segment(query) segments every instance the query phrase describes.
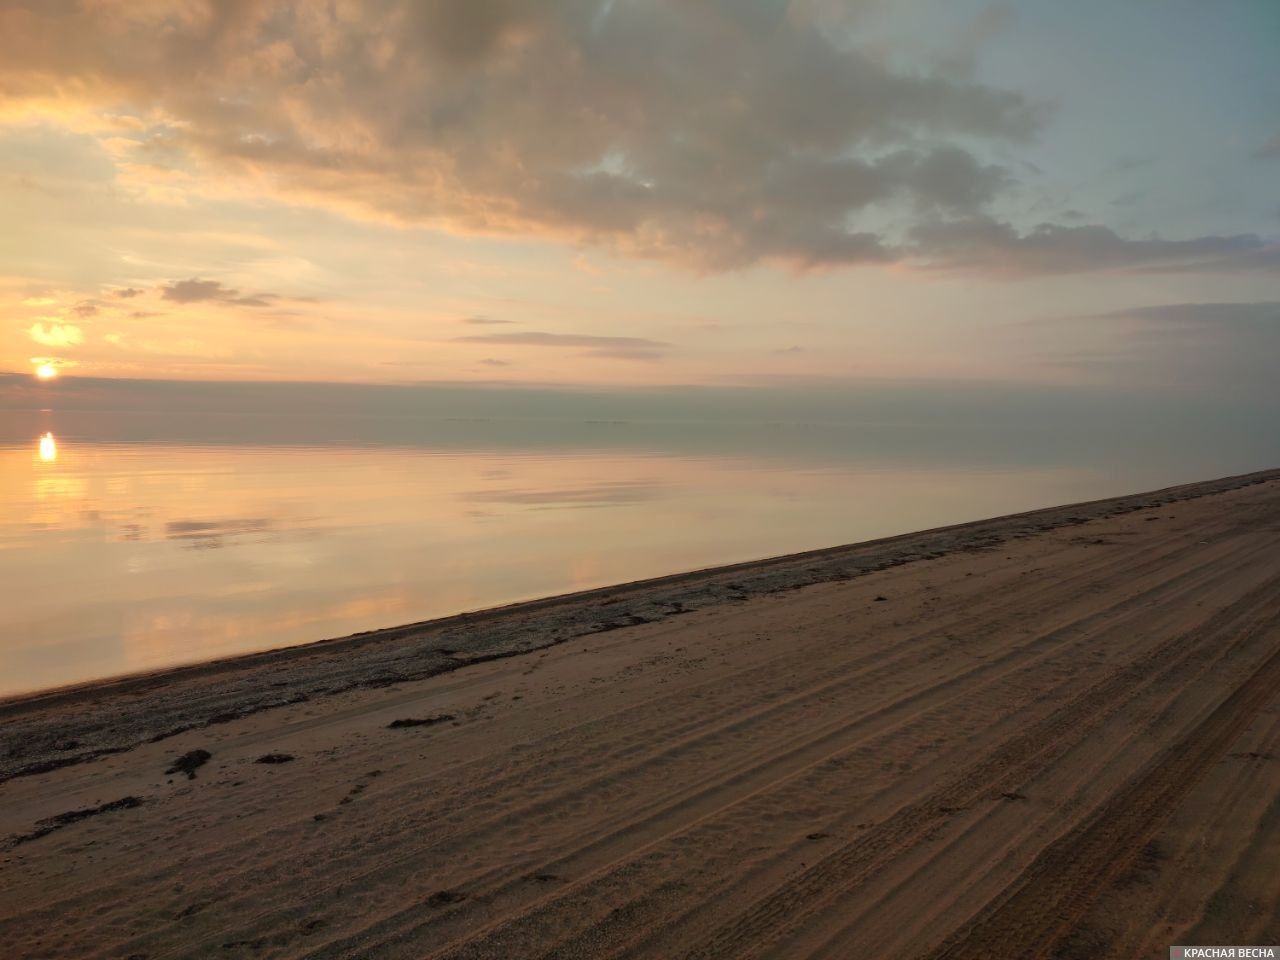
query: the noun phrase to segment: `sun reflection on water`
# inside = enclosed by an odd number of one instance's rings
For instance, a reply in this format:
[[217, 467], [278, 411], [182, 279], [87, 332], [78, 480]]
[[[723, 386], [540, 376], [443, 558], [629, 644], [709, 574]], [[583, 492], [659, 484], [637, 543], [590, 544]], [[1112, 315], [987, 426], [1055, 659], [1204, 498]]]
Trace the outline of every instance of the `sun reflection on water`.
[[39, 438], [38, 447], [38, 453], [39, 459], [43, 462], [52, 462], [56, 461], [58, 453], [55, 439], [49, 431]]

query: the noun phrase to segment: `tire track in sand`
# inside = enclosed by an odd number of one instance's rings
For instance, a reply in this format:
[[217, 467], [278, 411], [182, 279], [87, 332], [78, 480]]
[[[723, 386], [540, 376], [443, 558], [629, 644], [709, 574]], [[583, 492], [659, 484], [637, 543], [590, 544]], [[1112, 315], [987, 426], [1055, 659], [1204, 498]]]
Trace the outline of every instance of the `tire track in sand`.
[[1006, 895], [956, 931], [941, 947], [928, 955], [930, 960], [982, 960], [997, 954], [1033, 958], [1051, 956], [1062, 935], [1081, 920], [1100, 893], [1130, 868], [1152, 836], [1176, 806], [1275, 696], [1280, 695], [1280, 650], [1276, 651], [1189, 735], [1168, 749], [1140, 776], [1097, 811], [1091, 818], [1050, 845], [1028, 868]]
[[[476, 950], [475, 941], [501, 935], [501, 928], [533, 920], [535, 915], [563, 907], [568, 899], [583, 886], [599, 882], [635, 859], [650, 852], [653, 846], [699, 824], [715, 814], [749, 800], [765, 789], [774, 790], [820, 761], [854, 749], [862, 740], [844, 744], [832, 754], [824, 751], [817, 760], [809, 760], [780, 779], [769, 771], [792, 755], [785, 742], [771, 742], [765, 757], [756, 759], [748, 768], [757, 774], [752, 780], [762, 780], [764, 785], [749, 786], [739, 772], [720, 770], [709, 780], [708, 791], [731, 793], [735, 796], [725, 807], [682, 804], [682, 823], [671, 824], [641, 847], [629, 851], [619, 860], [549, 895], [538, 896], [527, 906], [499, 918], [467, 936], [468, 949]], [[1151, 585], [1149, 592], [1120, 599], [1112, 605], [1090, 611], [1088, 615], [1041, 636], [1031, 638], [1007, 653], [1024, 656], [1034, 649], [1045, 647], [1052, 649], [1058, 640], [1080, 632], [1079, 643], [1083, 645], [1092, 625], [1111, 620], [1117, 627], [1124, 616], [1136, 616], [1154, 598], [1194, 583], [1200, 588], [1209, 580], [1227, 579], [1232, 575], [1207, 562]], [[887, 723], [895, 714], [895, 710], [916, 700], [927, 699], [924, 693], [917, 693], [875, 708], [856, 718], [844, 718], [834, 730], [836, 738], [872, 720]], [[358, 939], [368, 951], [383, 937], [399, 940], [410, 935], [393, 933], [385, 927], [396, 925], [397, 917], [387, 917], [375, 927], [365, 928], [347, 941], [348, 947]], [[975, 670], [958, 677], [949, 677], [924, 689], [936, 696], [957, 682], [974, 680], [974, 673], [984, 673], [997, 665], [1001, 659], [979, 664]], [[408, 908], [401, 919], [419, 932], [446, 919], [439, 914], [422, 921], [423, 910], [417, 906]], [[809, 729], [799, 740], [811, 747], [832, 737], [829, 731]], [[566, 857], [529, 867], [529, 872], [561, 873]], [[507, 887], [485, 890], [486, 899], [499, 895], [502, 889], [530, 887], [515, 877]], [[1235, 562], [1244, 562], [1263, 548], [1250, 546]], [[466, 885], [469, 890], [483, 887], [487, 878], [473, 877]], [[492, 956], [510, 955], [509, 945], [492, 947]], [[646, 821], [627, 823], [628, 833]], [[949, 699], [930, 704], [935, 708]], [[1033, 662], [1049, 654], [1042, 652]], [[456, 944], [450, 949], [459, 949], [463, 944]], [[630, 811], [632, 817], [640, 811]]]
[[[1052, 762], [1059, 753], [1080, 739], [1124, 697], [1177, 662], [1194, 655], [1210, 638], [1241, 629], [1253, 631], [1274, 630], [1280, 620], [1273, 604], [1280, 578], [1275, 576], [1245, 594], [1197, 630], [1171, 638], [1010, 741], [948, 785], [919, 802], [903, 808], [878, 827], [823, 859], [716, 931], [684, 955], [684, 960], [757, 957], [830, 905], [869, 874], [933, 832], [947, 817], [941, 810], [964, 807], [1008, 780], [1021, 778], [1025, 767]], [[1260, 673], [1272, 683], [1261, 691], [1270, 698], [1280, 680], [1280, 654], [1275, 654]], [[1248, 691], [1247, 702], [1253, 704], [1257, 685], [1252, 678], [1227, 701], [1235, 702], [1240, 691]], [[992, 955], [989, 949], [970, 953], [938, 954], [938, 958], [983, 957]], [[1097, 869], [1079, 875], [1089, 884], [1097, 880]], [[1248, 718], [1267, 701], [1265, 697], [1248, 714]], [[1104, 843], [1098, 847], [1106, 857], [1111, 853]], [[1036, 930], [1036, 937], [1044, 937], [1045, 925]]]

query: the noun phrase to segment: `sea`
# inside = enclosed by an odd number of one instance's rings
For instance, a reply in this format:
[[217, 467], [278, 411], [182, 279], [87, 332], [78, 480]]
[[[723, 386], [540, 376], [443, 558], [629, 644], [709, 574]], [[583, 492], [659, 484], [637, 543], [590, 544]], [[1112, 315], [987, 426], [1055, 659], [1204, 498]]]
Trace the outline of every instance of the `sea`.
[[320, 640], [524, 600], [1280, 465], [1279, 408], [1269, 396], [1207, 397], [1192, 392], [951, 383], [782, 384], [606, 390], [566, 386], [253, 384], [73, 379], [35, 386], [26, 378], [0, 376], [0, 697]]

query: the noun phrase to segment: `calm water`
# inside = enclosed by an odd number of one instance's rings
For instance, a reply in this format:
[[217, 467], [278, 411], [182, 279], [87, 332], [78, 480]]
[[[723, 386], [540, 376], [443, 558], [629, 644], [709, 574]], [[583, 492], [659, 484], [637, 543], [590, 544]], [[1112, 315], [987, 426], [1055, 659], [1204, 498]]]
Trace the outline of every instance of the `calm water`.
[[0, 695], [298, 643], [518, 600], [699, 567], [779, 554], [1265, 466], [1243, 439], [1235, 461], [1211, 450], [1191, 457], [1166, 441], [1120, 457], [1117, 445], [1067, 445], [1058, 463], [1030, 430], [1005, 445], [982, 441], [991, 431], [982, 423], [916, 431], [851, 429], [847, 425], [714, 423], [691, 426], [624, 423], [447, 423], [408, 442], [282, 441], [297, 420], [186, 424], [199, 442], [134, 437], [158, 432], [124, 416], [107, 432], [99, 422], [46, 409], [11, 415], [0, 434]]

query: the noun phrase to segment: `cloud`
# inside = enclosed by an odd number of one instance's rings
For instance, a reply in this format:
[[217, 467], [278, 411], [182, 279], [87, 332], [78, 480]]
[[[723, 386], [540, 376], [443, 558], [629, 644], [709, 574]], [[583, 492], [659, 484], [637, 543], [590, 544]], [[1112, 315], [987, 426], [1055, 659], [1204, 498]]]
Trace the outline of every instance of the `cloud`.
[[51, 323], [47, 325], [40, 323], [34, 323], [27, 331], [30, 338], [41, 345], [58, 348], [77, 345], [83, 342], [83, 334], [81, 329], [76, 325]]
[[227, 291], [219, 281], [203, 281], [194, 279], [171, 282], [161, 289], [163, 299], [184, 303], [223, 299], [233, 291]]
[[1009, 0], [993, 0], [949, 38], [947, 47], [942, 50], [939, 57], [939, 70], [945, 75], [969, 78], [976, 74], [979, 51], [995, 37], [1009, 32], [1017, 23], [1017, 11]]
[[662, 358], [671, 346], [666, 342], [643, 338], [566, 334], [531, 331], [519, 333], [478, 335], [454, 338], [459, 342], [582, 349], [587, 356], [634, 360], [657, 360]]
[[[1257, 270], [1277, 267], [1277, 250], [1255, 235], [1129, 239], [1072, 211], [1058, 224], [1001, 223], [990, 209], [1018, 187], [1013, 171], [1032, 169], [1009, 149], [1034, 138], [1048, 119], [1047, 109], [1018, 92], [975, 81], [976, 51], [1012, 23], [1016, 4], [992, 3], [933, 56], [932, 70], [906, 70], [860, 39], [862, 23], [879, 5], [875, 0], [763, 2], [648, 0], [355, 0], [323, 4], [171, 1], [77, 3], [12, 0], [0, 6], [0, 93], [20, 114], [23, 102], [52, 115], [49, 91], [58, 91], [57, 111], [79, 119], [97, 112], [119, 168], [178, 180], [189, 190], [253, 191], [382, 221], [486, 234], [541, 236], [707, 272], [770, 261], [801, 269], [898, 262], [1005, 277], [1096, 270]], [[271, 300], [193, 278], [165, 286], [164, 299], [261, 307]], [[1278, 155], [1275, 136], [1258, 147], [1260, 158]]]
[[1280, 159], [1280, 132], [1277, 132], [1257, 148], [1252, 155], [1254, 159], [1269, 160], [1275, 160]]
[[94, 302], [85, 300], [75, 305], [72, 310], [78, 317], [88, 317], [96, 315], [99, 311], [98, 307]]
[[118, 298], [127, 299], [133, 298], [140, 295], [145, 291], [130, 287], [112, 291], [112, 295]]
[[511, 366], [511, 362], [493, 358], [485, 358], [479, 361], [481, 364], [489, 366], [495, 366], [502, 367]]
[[1176, 303], [1130, 308], [1091, 315], [1093, 319], [1136, 319], [1167, 327], [1198, 328], [1221, 328], [1225, 326], [1252, 326], [1275, 331], [1280, 335], [1280, 302], [1255, 301], [1245, 302]]
[[892, 260], [895, 254], [873, 225], [939, 207], [953, 214], [973, 212], [1013, 184], [1009, 173], [982, 156], [1035, 135], [1047, 114], [1021, 94], [962, 78], [902, 69], [852, 42], [863, 4], [560, 0], [345, 0], [341, 3], [37, 3], [8, 3], [0, 31], [0, 86], [10, 98], [37, 101], [57, 89], [83, 106], [138, 119], [134, 129], [113, 128], [113, 137], [134, 142], [126, 153], [140, 169], [187, 167], [298, 200], [381, 219], [474, 232], [542, 235], [708, 271], [771, 260], [804, 268]]
[[[1057, 365], [1111, 377], [1126, 383], [1152, 379], [1189, 388], [1233, 389], [1251, 387], [1275, 394], [1274, 357], [1280, 353], [1280, 301], [1169, 303], [1106, 312], [1071, 319], [1070, 347], [1048, 356]], [[1087, 346], [1080, 347], [1082, 335]]]
[[1144, 240], [1126, 239], [1105, 226], [1093, 224], [1070, 226], [1044, 223], [1025, 233], [990, 217], [980, 215], [962, 219], [933, 221], [918, 225], [913, 232], [915, 255], [929, 267], [981, 273], [1004, 278], [1110, 270], [1149, 272], [1177, 271], [1232, 272], [1275, 269], [1280, 266], [1280, 246], [1253, 234], [1174, 240], [1152, 237]]
[[490, 318], [485, 316], [477, 315], [464, 318], [461, 322], [471, 325], [488, 325], [509, 324], [514, 322], [509, 320]]
[[250, 296], [241, 296], [238, 290], [226, 287], [220, 281], [193, 279], [173, 281], [161, 287], [161, 298], [183, 304], [197, 302], [213, 301], [239, 306], [265, 307], [278, 297], [273, 294], [261, 294]]

